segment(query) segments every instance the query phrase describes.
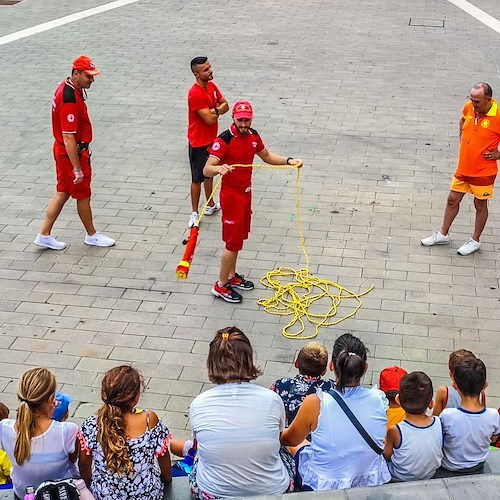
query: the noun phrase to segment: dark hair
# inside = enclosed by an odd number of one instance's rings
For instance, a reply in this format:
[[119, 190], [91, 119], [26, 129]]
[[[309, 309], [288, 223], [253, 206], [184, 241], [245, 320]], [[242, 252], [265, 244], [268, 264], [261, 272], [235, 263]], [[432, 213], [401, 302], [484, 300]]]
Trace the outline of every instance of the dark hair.
[[367, 350], [360, 339], [348, 333], [339, 337], [335, 342], [332, 353], [332, 361], [334, 364], [334, 369], [336, 376], [336, 388], [342, 393], [345, 388], [359, 385], [361, 379], [365, 372], [365, 368], [367, 357]]
[[465, 359], [476, 358], [476, 357], [471, 351], [464, 349], [460, 349], [455, 351], [450, 354], [449, 359], [448, 366], [451, 373], [453, 374], [456, 366], [458, 363]]
[[297, 359], [297, 364], [299, 372], [300, 373], [307, 376], [316, 377], [320, 376], [326, 369], [328, 362], [328, 353], [325, 347], [318, 342], [310, 342], [300, 350]]
[[396, 402], [395, 399], [397, 395], [400, 392], [397, 390], [389, 390], [385, 392], [385, 394], [389, 402], [390, 403], [394, 403]]
[[218, 384], [222, 384], [230, 382], [237, 382], [254, 380], [262, 373], [259, 368], [254, 365], [253, 360], [253, 350], [249, 340], [245, 334], [235, 326], [219, 330], [210, 344], [207, 360], [208, 377], [211, 382]]
[[491, 86], [487, 83], [483, 82], [479, 82], [475, 84], [473, 88], [478, 90], [482, 90], [485, 97], [492, 98], [493, 94]]
[[192, 59], [190, 64], [191, 70], [194, 74], [198, 66], [206, 63], [208, 59], [208, 57], [196, 57]]
[[418, 371], [407, 374], [401, 378], [399, 388], [399, 398], [401, 406], [408, 414], [419, 415], [424, 414], [432, 399], [433, 393], [433, 386], [431, 380], [425, 373]]
[[479, 397], [486, 383], [486, 368], [483, 362], [477, 358], [469, 358], [463, 360], [456, 365], [454, 373], [454, 381], [457, 387], [464, 396], [469, 397]]
[[9, 415], [9, 408], [4, 404], [0, 402], [0, 421], [4, 419], [7, 419]]
[[121, 476], [130, 474], [133, 469], [133, 464], [128, 454], [128, 445], [125, 433], [125, 414], [133, 409], [134, 404], [144, 385], [142, 375], [134, 368], [128, 365], [123, 365], [108, 370], [103, 379], [101, 389], [101, 397], [104, 404], [97, 412], [97, 440], [101, 445], [107, 468], [112, 473], [117, 473]]

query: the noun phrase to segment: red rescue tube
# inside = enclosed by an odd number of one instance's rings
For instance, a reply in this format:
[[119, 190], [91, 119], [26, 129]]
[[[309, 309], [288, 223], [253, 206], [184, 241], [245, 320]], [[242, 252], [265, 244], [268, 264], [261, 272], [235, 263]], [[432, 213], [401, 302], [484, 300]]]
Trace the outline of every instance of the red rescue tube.
[[194, 254], [197, 242], [199, 232], [199, 228], [195, 226], [191, 228], [184, 253], [182, 258], [177, 267], [176, 272], [177, 278], [181, 280], [186, 280], [188, 275], [189, 270]]

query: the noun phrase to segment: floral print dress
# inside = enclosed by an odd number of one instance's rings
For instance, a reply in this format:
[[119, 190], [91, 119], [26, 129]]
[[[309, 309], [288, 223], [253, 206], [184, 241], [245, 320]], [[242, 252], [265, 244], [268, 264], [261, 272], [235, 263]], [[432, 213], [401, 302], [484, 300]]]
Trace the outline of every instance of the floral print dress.
[[[163, 486], [160, 476], [160, 470], [157, 457], [169, 453], [168, 446], [171, 439], [171, 435], [166, 425], [160, 421], [152, 429], [148, 429], [141, 437], [128, 439], [128, 447], [129, 457], [134, 466], [134, 471], [128, 476], [112, 473], [108, 470], [102, 448], [97, 439], [98, 430], [96, 416], [90, 416], [84, 423], [79, 433], [80, 446], [88, 455], [92, 454], [92, 479], [90, 489], [96, 500], [161, 500], [163, 496]], [[147, 412], [147, 419], [149, 428], [149, 412]]]

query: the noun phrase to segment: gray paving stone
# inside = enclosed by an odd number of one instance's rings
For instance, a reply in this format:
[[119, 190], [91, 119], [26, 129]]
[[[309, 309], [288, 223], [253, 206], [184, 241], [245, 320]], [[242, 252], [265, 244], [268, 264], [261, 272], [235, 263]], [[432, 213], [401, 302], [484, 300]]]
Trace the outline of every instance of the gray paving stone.
[[[53, 368], [62, 387], [77, 380], [82, 389], [74, 417], [79, 422], [97, 409], [91, 389], [97, 390], [104, 371], [123, 362], [139, 367], [150, 385], [147, 404], [162, 411], [169, 426], [187, 434], [187, 401], [209, 386], [205, 365], [207, 346], [217, 329], [234, 323], [248, 334], [264, 372], [259, 382], [264, 385], [278, 376], [295, 373], [291, 362], [303, 343], [282, 338], [281, 330], [288, 319], [267, 315], [254, 301], [271, 293], [259, 284], [240, 306], [227, 304], [209, 294], [217, 273], [221, 252], [220, 215], [205, 219], [188, 281], [176, 281], [175, 269], [181, 257], [189, 212], [189, 176], [185, 139], [186, 91], [193, 81], [187, 64], [195, 47], [209, 47], [217, 82], [231, 103], [245, 93], [256, 109], [255, 125], [273, 151], [302, 155], [305, 163], [301, 172], [302, 220], [313, 273], [356, 290], [375, 284], [356, 317], [320, 332], [319, 338], [330, 350], [336, 336], [348, 331], [360, 336], [370, 348], [368, 382], [376, 381], [381, 368], [400, 362], [408, 370], [425, 370], [436, 385], [447, 381], [447, 359], [452, 349], [470, 348], [488, 364], [488, 403], [500, 405], [500, 376], [497, 369], [499, 274], [498, 252], [499, 208], [493, 201], [481, 251], [469, 258], [457, 257], [456, 248], [470, 235], [475, 211], [467, 199], [452, 230], [450, 247], [422, 248], [419, 240], [439, 225], [456, 157], [456, 126], [466, 93], [476, 79], [498, 80], [498, 36], [449, 3], [350, 3], [348, 7], [340, 2], [270, 2], [248, 6], [253, 25], [242, 36], [230, 22], [224, 30], [210, 30], [196, 22], [196, 8], [179, 0], [168, 3], [153, 0], [124, 7], [78, 22], [79, 34], [92, 41], [92, 56], [103, 71], [89, 93], [89, 107], [95, 129], [93, 203], [97, 226], [118, 239], [115, 249], [86, 248], [73, 203], [64, 210], [53, 231], [70, 246], [61, 252], [43, 251], [31, 245], [54, 189], [50, 125], [46, 105], [57, 83], [67, 74], [70, 56], [59, 48], [74, 43], [71, 24], [2, 46], [4, 92], [0, 104], [0, 129], [3, 139], [0, 155], [0, 362], [9, 382], [0, 379], [0, 395], [15, 404], [11, 382], [26, 368], [43, 363]], [[298, 238], [295, 214], [295, 174], [287, 171], [255, 171], [253, 229], [239, 261], [240, 269], [255, 281], [279, 265], [305, 265]], [[75, 3], [47, 0], [43, 3], [24, 1], [14, 8], [1, 7], [0, 35], [81, 10]], [[444, 18], [446, 30], [411, 28], [407, 19], [413, 16]], [[435, 482], [404, 495], [452, 495]], [[221, 0], [226, 19], [241, 18], [241, 5]], [[492, 0], [474, 0], [474, 4], [499, 18], [500, 9]], [[41, 53], [47, 68], [41, 81], [36, 73]], [[475, 39], [475, 50], [459, 50], [465, 39]], [[333, 71], [324, 71], [324, 60], [336, 61]], [[103, 4], [106, 0], [91, 0], [84, 8]], [[394, 497], [400, 495], [397, 485], [386, 490]], [[351, 490], [357, 497], [376, 493]], [[221, 129], [231, 121], [227, 114], [221, 120]], [[163, 77], [165, 63], [169, 69], [168, 82]], [[138, 68], [125, 76], [123, 67]], [[126, 29], [134, 18], [134, 30]]]

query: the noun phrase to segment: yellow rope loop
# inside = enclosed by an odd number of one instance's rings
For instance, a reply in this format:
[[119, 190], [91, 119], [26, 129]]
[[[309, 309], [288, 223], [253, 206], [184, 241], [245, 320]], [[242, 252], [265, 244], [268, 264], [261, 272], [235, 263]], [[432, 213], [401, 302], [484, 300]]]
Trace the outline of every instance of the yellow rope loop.
[[[362, 305], [361, 297], [367, 294], [373, 289], [373, 285], [362, 293], [355, 293], [332, 281], [324, 280], [310, 274], [309, 267], [310, 261], [306, 249], [300, 213], [300, 174], [302, 165], [236, 164], [231, 166], [238, 168], [297, 169], [296, 184], [296, 210], [297, 224], [301, 247], [307, 267], [298, 270], [284, 266], [269, 272], [259, 281], [266, 287], [274, 290], [274, 297], [258, 299], [257, 303], [268, 313], [272, 315], [293, 317], [282, 330], [283, 336], [290, 339], [308, 340], [316, 337], [321, 327], [334, 326], [355, 315]], [[338, 319], [332, 320], [344, 300], [354, 300], [355, 307], [352, 311]], [[222, 175], [216, 185], [204, 208], [200, 217], [200, 222], [206, 207], [219, 187], [222, 180]], [[304, 335], [306, 327], [305, 319], [315, 327], [314, 334]], [[312, 313], [309, 309], [313, 306], [321, 308], [323, 312]], [[292, 328], [297, 325], [298, 329], [292, 333]]]

